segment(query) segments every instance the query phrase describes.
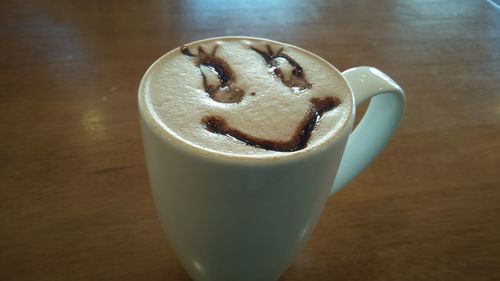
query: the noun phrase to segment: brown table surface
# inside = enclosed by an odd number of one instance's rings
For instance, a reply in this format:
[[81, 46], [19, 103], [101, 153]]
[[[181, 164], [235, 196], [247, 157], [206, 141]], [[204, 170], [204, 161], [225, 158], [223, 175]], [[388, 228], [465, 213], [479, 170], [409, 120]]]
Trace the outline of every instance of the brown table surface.
[[281, 280], [500, 280], [500, 18], [499, 1], [433, 0], [413, 1], [395, 0], [373, 1], [202, 1], [83, 1], [1, 1], [0, 11], [0, 280], [189, 280], [162, 233], [154, 208], [147, 177], [136, 103], [136, 92], [140, 78], [148, 66], [163, 53], [186, 42], [208, 37], [226, 35], [245, 35], [269, 38], [295, 44], [319, 54], [342, 70], [361, 65], [370, 65], [382, 69], [400, 83], [407, 93], [407, 111], [400, 128], [391, 143], [375, 162], [347, 188], [330, 199], [311, 239]]

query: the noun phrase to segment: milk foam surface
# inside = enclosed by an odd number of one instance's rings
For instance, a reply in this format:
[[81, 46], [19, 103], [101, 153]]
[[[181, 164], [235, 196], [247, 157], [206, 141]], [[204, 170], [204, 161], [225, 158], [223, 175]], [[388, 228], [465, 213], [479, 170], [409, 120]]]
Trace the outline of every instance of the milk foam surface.
[[[240, 103], [222, 103], [211, 99], [204, 87], [202, 72], [191, 57], [184, 55], [179, 48], [160, 58], [148, 71], [142, 81], [140, 91], [140, 106], [143, 114], [148, 114], [167, 136], [176, 138], [196, 147], [218, 153], [240, 156], [264, 157], [296, 152], [279, 152], [251, 146], [230, 136], [218, 134], [208, 131], [201, 121], [205, 116], [215, 115], [223, 117], [230, 126], [255, 137], [271, 140], [286, 141], [293, 136], [298, 126], [311, 107], [310, 98], [333, 96], [340, 98], [341, 104], [324, 114], [316, 125], [307, 146], [304, 150], [312, 149], [334, 136], [336, 132], [348, 122], [351, 117], [352, 98], [348, 87], [336, 69], [324, 61], [307, 52], [293, 46], [268, 40], [241, 38], [220, 38], [186, 45], [194, 53], [200, 44], [208, 53], [217, 45], [216, 56], [224, 59], [230, 66], [234, 73], [233, 84], [246, 92]], [[292, 58], [302, 66], [305, 76], [312, 86], [307, 89], [299, 89], [287, 86], [272, 71], [261, 55], [250, 47], [266, 50], [268, 43], [274, 51], [283, 47], [282, 52]], [[286, 72], [288, 66], [284, 63], [282, 67]]]

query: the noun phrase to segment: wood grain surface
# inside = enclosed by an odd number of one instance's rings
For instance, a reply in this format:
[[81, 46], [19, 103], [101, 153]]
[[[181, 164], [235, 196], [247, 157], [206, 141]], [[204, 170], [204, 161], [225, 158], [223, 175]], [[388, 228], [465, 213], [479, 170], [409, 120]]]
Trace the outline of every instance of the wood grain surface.
[[0, 3], [0, 280], [189, 280], [162, 233], [154, 208], [146, 171], [136, 105], [136, 92], [141, 76], [154, 60], [169, 50], [189, 41], [215, 36], [242, 35], [262, 37], [295, 44], [318, 54], [342, 70], [361, 65], [377, 66], [397, 80], [407, 93], [407, 111], [400, 128], [389, 146], [363, 174], [329, 201], [311, 239], [281, 280], [500, 280], [500, 10], [498, 0], [426, 0], [292, 1], [264, 0], [240, 1], [191, 0], [181, 1], [8, 1]]

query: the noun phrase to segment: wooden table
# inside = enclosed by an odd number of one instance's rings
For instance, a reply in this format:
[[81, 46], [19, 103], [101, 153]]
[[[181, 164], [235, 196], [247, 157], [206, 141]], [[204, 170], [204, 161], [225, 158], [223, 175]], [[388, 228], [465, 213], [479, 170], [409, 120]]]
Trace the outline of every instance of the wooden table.
[[407, 111], [401, 127], [386, 150], [360, 177], [330, 200], [307, 246], [296, 258], [281, 280], [500, 280], [500, 11], [498, 1], [435, 0], [333, 1], [205, 1], [201, 0], [144, 2], [127, 0], [123, 1], [1, 1], [0, 11], [0, 280], [189, 280], [163, 235], [155, 212], [147, 178], [136, 104], [136, 92], [141, 75], [157, 57], [183, 43], [212, 36], [245, 35], [269, 38], [295, 44], [319, 54], [342, 70], [362, 64], [381, 68], [402, 85], [407, 95]]

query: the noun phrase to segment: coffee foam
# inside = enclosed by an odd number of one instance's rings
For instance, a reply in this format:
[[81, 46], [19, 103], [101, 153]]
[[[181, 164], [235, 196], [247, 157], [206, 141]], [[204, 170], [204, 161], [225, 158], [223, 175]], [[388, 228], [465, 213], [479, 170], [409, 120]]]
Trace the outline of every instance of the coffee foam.
[[[324, 113], [316, 124], [305, 149], [312, 149], [330, 138], [347, 123], [351, 116], [352, 98], [348, 87], [336, 69], [323, 60], [294, 46], [266, 40], [242, 38], [220, 38], [212, 40], [193, 43], [185, 46], [194, 53], [201, 46], [208, 54], [217, 46], [216, 56], [224, 59], [231, 68], [234, 76], [233, 84], [244, 91], [244, 95], [240, 102], [227, 103], [214, 100], [206, 91], [203, 78], [204, 66], [197, 66], [194, 58], [183, 54], [179, 48], [160, 58], [144, 76], [140, 91], [141, 96], [140, 101], [141, 111], [151, 115], [152, 119], [163, 129], [165, 134], [175, 137], [194, 146], [210, 151], [237, 156], [273, 156], [289, 152], [280, 152], [251, 146], [233, 137], [209, 131], [201, 121], [208, 116], [219, 116], [224, 118], [229, 126], [254, 137], [268, 140], [285, 142], [293, 136], [297, 128], [311, 109], [311, 98], [337, 97], [341, 103], [335, 108]], [[252, 49], [266, 50], [268, 44], [275, 51], [283, 48], [282, 52], [302, 66], [306, 78], [311, 87], [292, 87], [286, 84], [277, 76], [259, 53]], [[279, 61], [286, 80], [292, 69], [288, 64]], [[209, 74], [205, 79], [211, 83], [214, 78]]]

